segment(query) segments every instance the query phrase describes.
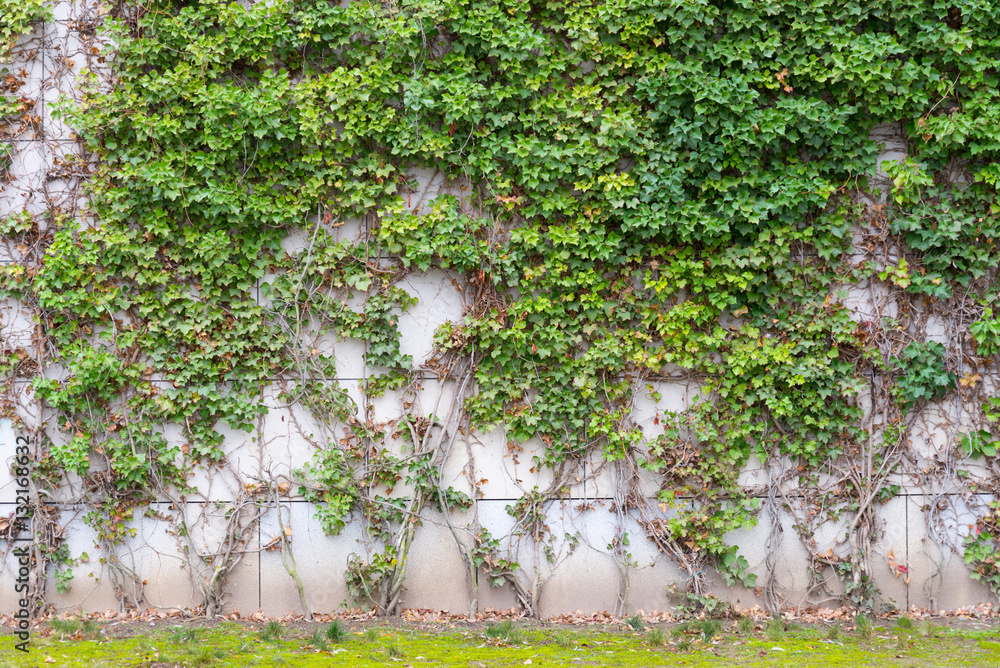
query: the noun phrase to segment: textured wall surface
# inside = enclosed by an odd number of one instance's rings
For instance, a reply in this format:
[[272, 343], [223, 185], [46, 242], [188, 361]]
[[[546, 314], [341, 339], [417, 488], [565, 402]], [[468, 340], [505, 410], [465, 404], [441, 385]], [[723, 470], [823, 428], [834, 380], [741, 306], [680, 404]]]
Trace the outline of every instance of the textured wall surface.
[[[685, 582], [685, 574], [650, 542], [632, 517], [620, 528], [613, 507], [619, 471], [613, 463], [583, 462], [567, 497], [548, 502], [545, 512], [554, 547], [548, 558], [530, 538], [516, 535], [507, 507], [535, 488], [546, 488], [552, 472], [536, 470], [532, 457], [542, 443], [513, 444], [500, 427], [487, 433], [460, 433], [448, 451], [442, 482], [476, 497], [472, 509], [447, 516], [424, 510], [410, 551], [402, 607], [466, 611], [477, 586], [479, 607], [510, 608], [518, 603], [509, 587], [493, 588], [481, 573], [472, 581], [462, 555], [478, 532], [485, 527], [522, 566], [525, 579], [541, 587], [539, 610], [542, 615], [622, 609], [626, 611], [668, 609], [667, 585]], [[102, 561], [100, 540], [81, 518], [92, 509], [81, 504], [79, 482], [70, 480], [61, 498], [53, 498], [69, 553], [76, 561], [69, 591], [57, 592], [54, 566], [49, 568], [47, 598], [59, 611], [116, 609], [125, 604], [183, 609], [201, 604], [199, 585], [211, 580], [212, 561], [185, 558], [193, 550], [216, 553], [246, 485], [261, 479], [278, 479], [309, 462], [316, 449], [340, 434], [299, 408], [282, 403], [277, 384], [259, 398], [268, 409], [249, 433], [223, 428], [230, 467], [193, 474], [197, 492], [180, 501], [166, 498], [125, 523], [135, 533], [115, 550], [129, 577], [111, 573]], [[869, 569], [886, 605], [949, 608], [994, 600], [989, 589], [972, 580], [962, 558], [961, 541], [990, 497], [968, 493], [958, 480], [990, 472], [955, 454], [955, 431], [940, 430], [935, 416], [960, 417], [962, 407], [949, 400], [927, 406], [897, 472], [899, 493], [879, 505]], [[0, 216], [13, 211], [52, 212], [77, 200], [88, 173], [72, 130], [53, 117], [52, 105], [62, 96], [79, 96], [78, 79], [85, 66], [98, 71], [92, 22], [97, 7], [82, 0], [55, 4], [55, 19], [21, 39], [2, 71], [8, 82], [5, 95], [18, 95], [34, 105], [34, 120], [2, 140], [14, 148], [9, 179], [0, 185]], [[240, 544], [242, 558], [228, 577], [224, 609], [279, 615], [294, 612], [326, 612], [351, 604], [343, 575], [350, 555], [370, 556], [373, 546], [357, 523], [349, 523], [340, 536], [325, 535], [308, 504], [291, 484]], [[845, 587], [829, 569], [812, 578], [813, 556], [842, 552], [847, 522], [823, 522], [803, 541], [796, 529], [809, 521], [811, 511], [794, 481], [773, 485], [794, 464], [774, 458], [765, 463], [754, 458], [741, 479], [763, 501], [757, 526], [728, 535], [765, 586], [786, 606], [837, 603], [815, 583], [825, 578], [830, 593]], [[440, 324], [461, 319], [466, 306], [462, 278], [437, 270], [409, 274], [399, 285], [419, 302], [399, 317], [403, 352], [412, 355], [417, 369], [433, 355], [433, 333]], [[16, 485], [10, 468], [15, 435], [40, 431], [55, 444], [71, 438], [31, 393], [29, 377], [16, 378], [0, 431], [0, 531], [8, 527], [16, 508]], [[428, 371], [413, 389], [372, 400], [369, 420], [388, 423], [403, 414], [439, 415], [457, 389]], [[363, 364], [364, 342], [320, 336], [309, 342], [317, 352], [336, 356], [339, 382], [361, 406], [371, 370]], [[633, 419], [653, 438], [662, 413], [684, 410], [698, 388], [679, 383], [655, 383], [658, 401], [645, 389], [634, 399]], [[32, 358], [39, 341], [32, 315], [10, 301], [0, 304], [0, 337], [4, 354]], [[15, 609], [13, 544], [0, 539], [0, 613]], [[744, 607], [765, 603], [766, 591], [729, 586], [710, 573], [710, 592]], [[427, 169], [413, 171], [420, 185], [411, 203], [419, 208], [455, 186]], [[847, 299], [859, 322], [870, 318], [875, 285], [851, 286]], [[920, 473], [932, 463], [949, 462], [956, 485], [926, 484]], [[894, 125], [885, 125], [883, 158], [898, 157], [906, 149]], [[623, 528], [630, 537], [631, 564], [624, 568], [609, 548]], [[18, 264], [21, 251], [5, 241], [0, 251], [1, 262]], [[348, 221], [338, 232], [349, 240], [363, 233], [361, 221]], [[289, 253], [303, 252], [309, 239], [292, 236], [283, 244]], [[642, 484], [650, 497], [660, 490], [656, 478], [643, 472]], [[182, 441], [177, 425], [164, 425], [167, 440]], [[386, 496], [405, 497], [408, 486], [402, 481]], [[931, 336], [947, 344], [943, 323]], [[90, 224], [85, 211], [77, 211], [82, 226]], [[44, 373], [58, 378], [61, 370], [50, 366]], [[178, 536], [179, 521], [189, 529], [188, 536]]]

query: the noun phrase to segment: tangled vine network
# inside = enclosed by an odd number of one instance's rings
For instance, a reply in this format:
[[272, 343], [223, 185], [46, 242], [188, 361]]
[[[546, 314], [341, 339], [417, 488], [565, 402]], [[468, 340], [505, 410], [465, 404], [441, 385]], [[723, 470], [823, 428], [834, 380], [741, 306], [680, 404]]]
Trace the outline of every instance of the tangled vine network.
[[[627, 609], [640, 541], [681, 570], [680, 590], [702, 597], [714, 582], [751, 589], [772, 611], [788, 603], [777, 554], [797, 540], [809, 557], [805, 604], [885, 605], [874, 549], [886, 529], [881, 509], [902, 495], [920, 496], [924, 527], [937, 555], [958, 554], [995, 593], [1000, 590], [996, 441], [1000, 436], [1000, 311], [997, 288], [1000, 230], [1000, 2], [966, 1], [399, 0], [224, 2], [216, 0], [80, 1], [70, 15], [40, 0], [0, 0], [0, 175], [3, 181], [1, 295], [12, 310], [4, 319], [0, 414], [32, 435], [32, 606], [42, 611], [84, 558], [68, 549], [67, 530], [81, 521], [92, 531], [121, 606], [144, 605], [148, 583], [127, 555], [141, 515], [169, 524], [205, 614], [221, 611], [247, 556], [276, 549], [307, 610], [310, 606], [296, 558], [289, 499], [305, 500], [325, 534], [362, 526], [359, 550], [343, 566], [348, 595], [388, 616], [401, 610], [413, 541], [431, 520], [450, 535], [465, 567], [470, 616], [479, 608], [479, 580], [509, 589], [524, 612], [540, 616], [545, 582], [587, 539], [556, 516], [568, 502], [581, 514], [610, 514], [614, 537], [596, 548], [617, 565], [619, 615]], [[435, 329], [431, 355], [408, 354], [401, 319], [422, 305], [406, 281], [431, 274], [461, 297], [462, 312]], [[504, 536], [479, 522], [475, 503], [486, 493], [485, 460], [526, 461]], [[263, 425], [279, 414], [308, 455], [285, 466]], [[761, 522], [769, 553], [763, 566], [750, 565], [732, 536]], [[48, 155], [41, 178], [28, 178], [28, 145]], [[816, 537], [832, 525], [838, 535], [824, 552]], [[0, 518], [0, 539], [21, 529]], [[932, 596], [937, 571], [920, 583]], [[443, 185], [426, 197], [429, 175]]]

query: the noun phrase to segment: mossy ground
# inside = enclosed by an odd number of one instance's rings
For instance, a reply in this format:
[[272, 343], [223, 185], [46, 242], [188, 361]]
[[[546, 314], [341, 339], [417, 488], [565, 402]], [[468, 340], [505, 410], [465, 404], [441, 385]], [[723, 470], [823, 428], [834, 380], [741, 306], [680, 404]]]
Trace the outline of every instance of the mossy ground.
[[839, 666], [1000, 666], [1000, 627], [952, 628], [925, 623], [910, 629], [877, 626], [871, 638], [861, 638], [849, 627], [835, 631], [823, 625], [777, 629], [759, 624], [741, 631], [730, 621], [708, 641], [703, 627], [668, 625], [637, 630], [618, 627], [588, 627], [536, 624], [497, 625], [345, 623], [346, 637], [338, 643], [325, 640], [327, 625], [300, 623], [285, 627], [229, 623], [164, 623], [151, 627], [137, 624], [128, 626], [40, 628], [34, 631], [29, 655], [14, 651], [11, 636], [0, 637], [0, 668], [36, 666], [170, 668], [177, 666], [430, 666], [453, 665], [480, 668], [510, 666], [792, 666], [833, 668]]

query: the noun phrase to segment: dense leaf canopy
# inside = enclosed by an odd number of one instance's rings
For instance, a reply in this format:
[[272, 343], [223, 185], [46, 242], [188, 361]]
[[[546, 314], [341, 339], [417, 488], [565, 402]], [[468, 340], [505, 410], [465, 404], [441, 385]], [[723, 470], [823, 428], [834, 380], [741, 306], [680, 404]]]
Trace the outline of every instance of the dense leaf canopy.
[[[604, 461], [636, 460], [663, 476], [663, 499], [698, 498], [660, 530], [692, 550], [718, 557], [724, 573], [752, 581], [722, 534], [752, 520], [754, 505], [736, 479], [751, 453], [788, 455], [812, 471], [871, 439], [861, 396], [876, 377], [892, 404], [881, 430], [956, 387], [956, 359], [989, 366], [998, 328], [989, 310], [955, 354], [930, 341], [886, 338], [910, 327], [905, 307], [886, 321], [858, 322], [843, 304], [844, 286], [871, 281], [905, 301], [987, 304], [995, 297], [1000, 173], [1000, 4], [983, 0], [964, 2], [553, 0], [351, 2], [288, 0], [253, 4], [158, 0], [122, 8], [112, 25], [114, 85], [106, 90], [95, 77], [83, 105], [63, 110], [101, 160], [90, 191], [93, 226], [62, 219], [33, 282], [8, 275], [10, 290], [35, 293], [69, 380], [38, 380], [38, 394], [80, 424], [73, 441], [52, 451], [56, 464], [87, 474], [89, 449], [101, 446], [120, 489], [140, 491], [152, 481], [184, 486], [183, 458], [158, 435], [162, 423], [184, 424], [191, 463], [222, 460], [220, 421], [245, 429], [263, 409], [257, 395], [274, 377], [294, 380], [298, 398], [319, 413], [353, 421], [353, 405], [336, 385], [313, 380], [337, 376], [333, 355], [300, 355], [303, 322], [340, 337], [365, 340], [376, 392], [403, 384], [414, 365], [400, 350], [397, 318], [413, 299], [395, 284], [408, 271], [446, 270], [462, 277], [472, 298], [465, 319], [442, 326], [435, 337], [441, 362], [466, 359], [476, 387], [463, 405], [477, 428], [503, 423], [512, 442], [541, 439], [540, 465], [554, 469], [597, 452]], [[359, 452], [321, 453], [310, 471], [329, 529], [337, 531], [358, 499], [350, 472]], [[629, 418], [642, 384], [680, 376], [694, 383], [690, 411], [656, 417], [663, 434], [644, 434]], [[419, 215], [409, 203], [414, 168], [440, 169], [456, 186]], [[886, 123], [906, 138], [906, 158], [876, 165]], [[359, 239], [340, 240], [335, 226], [352, 218], [364, 221]], [[299, 230], [309, 250], [287, 254], [282, 240]], [[352, 433], [372, 437], [362, 419]], [[883, 243], [864, 242], [873, 229]]]

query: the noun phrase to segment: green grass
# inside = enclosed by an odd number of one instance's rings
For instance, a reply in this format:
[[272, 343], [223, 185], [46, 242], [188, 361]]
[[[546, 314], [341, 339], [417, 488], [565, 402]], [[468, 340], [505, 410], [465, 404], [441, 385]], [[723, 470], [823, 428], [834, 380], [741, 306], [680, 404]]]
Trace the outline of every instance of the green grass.
[[560, 647], [566, 649], [575, 648], [577, 645], [578, 639], [578, 634], [568, 631], [560, 631], [553, 634], [553, 641]]
[[786, 631], [786, 624], [784, 620], [779, 617], [774, 617], [767, 621], [764, 628], [764, 636], [769, 641], [779, 641], [784, 639]]
[[697, 630], [702, 636], [703, 641], [709, 642], [717, 636], [721, 634], [723, 629], [723, 624], [720, 620], [710, 619], [699, 621], [696, 625]]
[[189, 650], [188, 654], [190, 663], [189, 665], [196, 666], [207, 666], [218, 662], [226, 657], [226, 652], [220, 648], [208, 646], [202, 646]]
[[86, 620], [82, 622], [81, 631], [85, 638], [92, 639], [99, 639], [103, 627], [94, 620]]
[[857, 614], [854, 619], [855, 627], [855, 632], [860, 639], [870, 640], [874, 635], [874, 625], [870, 617], [864, 614]]
[[642, 617], [638, 614], [626, 620], [629, 627], [636, 631], [641, 631], [645, 630], [645, 623]]
[[283, 632], [281, 625], [275, 621], [270, 621], [260, 632], [260, 639], [265, 642], [275, 642], [281, 639]]
[[646, 636], [646, 642], [649, 647], [664, 647], [667, 643], [667, 637], [662, 628], [658, 627], [651, 628]]
[[334, 643], [339, 643], [345, 640], [348, 632], [345, 626], [338, 621], [333, 621], [327, 628], [325, 634], [327, 640]]
[[329, 645], [324, 635], [320, 630], [316, 630], [306, 643], [306, 647], [311, 647], [318, 651], [325, 652], [329, 650]]
[[54, 619], [51, 623], [51, 627], [56, 634], [62, 638], [66, 638], [79, 634], [86, 639], [95, 640], [100, 638], [102, 626], [93, 620], [62, 620]]
[[64, 620], [54, 619], [51, 623], [51, 627], [53, 631], [63, 637], [74, 635], [82, 629], [82, 623], [77, 620]]
[[197, 630], [192, 628], [178, 628], [170, 634], [170, 642], [174, 644], [187, 644], [194, 643], [197, 639]]
[[559, 666], [599, 666], [641, 668], [648, 666], [682, 666], [686, 668], [745, 667], [859, 668], [879, 666], [906, 668], [956, 668], [960, 666], [1000, 666], [1000, 632], [996, 629], [968, 630], [919, 624], [911, 629], [900, 628], [863, 638], [850, 626], [831, 632], [836, 627], [784, 625], [782, 620], [771, 620], [765, 628], [781, 629], [780, 637], [769, 638], [737, 628], [728, 631], [715, 620], [693, 620], [680, 625], [656, 625], [638, 634], [627, 625], [579, 626], [505, 622], [470, 625], [459, 622], [438, 627], [394, 622], [356, 624], [353, 630], [338, 622], [343, 638], [335, 644], [330, 637], [329, 624], [268, 625], [261, 629], [234, 623], [153, 629], [141, 624], [129, 625], [125, 637], [109, 638], [123, 632], [123, 625], [109, 626], [98, 639], [84, 639], [81, 626], [52, 624], [62, 630], [47, 635], [34, 634], [29, 655], [0, 652], [2, 668], [56, 665], [68, 668], [147, 668], [151, 665], [219, 668], [282, 666], [310, 668], [401, 665], [480, 666], [503, 668], [526, 665]]
[[487, 624], [484, 632], [484, 636], [488, 643], [499, 645], [514, 645], [521, 644], [524, 640], [524, 636], [523, 631], [515, 626], [511, 620], [505, 620], [498, 623], [493, 623]]

